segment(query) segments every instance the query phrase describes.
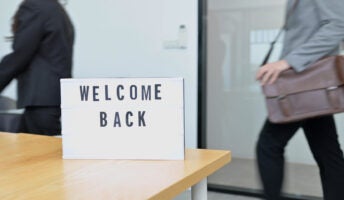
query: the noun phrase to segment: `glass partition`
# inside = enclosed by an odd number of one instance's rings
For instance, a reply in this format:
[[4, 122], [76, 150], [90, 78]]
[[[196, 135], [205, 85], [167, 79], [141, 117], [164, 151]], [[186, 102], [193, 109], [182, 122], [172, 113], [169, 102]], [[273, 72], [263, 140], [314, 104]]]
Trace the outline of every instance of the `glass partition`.
[[[208, 181], [210, 185], [250, 191], [260, 191], [261, 187], [256, 167], [255, 154], [255, 147], [258, 134], [267, 115], [264, 102], [259, 83], [255, 81], [255, 74], [259, 66], [268, 50], [270, 43], [275, 37], [279, 29], [283, 25], [285, 12], [285, 1], [265, 0], [245, 0], [241, 1], [231, 0], [209, 0], [207, 13], [207, 68], [206, 77], [207, 81], [206, 114], [206, 147], [213, 149], [223, 149], [232, 150], [233, 161], [223, 169], [210, 177]], [[286, 171], [284, 193], [299, 196], [321, 198], [322, 192], [318, 170], [301, 129], [289, 143], [286, 150]], [[282, 47], [281, 40], [277, 43], [271, 61], [278, 59]], [[344, 132], [342, 114], [336, 116], [339, 135]], [[339, 137], [343, 145], [343, 137]]]

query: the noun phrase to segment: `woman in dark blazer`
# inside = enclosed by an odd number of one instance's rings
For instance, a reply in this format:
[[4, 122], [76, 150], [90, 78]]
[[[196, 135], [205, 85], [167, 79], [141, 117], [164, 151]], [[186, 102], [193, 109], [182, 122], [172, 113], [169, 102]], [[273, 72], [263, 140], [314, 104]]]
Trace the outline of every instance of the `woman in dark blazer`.
[[[285, 124], [275, 124], [267, 120], [262, 128], [257, 145], [257, 157], [259, 170], [263, 184], [266, 197], [269, 200], [276, 200], [280, 199], [284, 169], [284, 153], [285, 147], [299, 128], [303, 129], [313, 155], [319, 167], [323, 190], [325, 200], [344, 200], [344, 162], [343, 153], [340, 146], [333, 116], [328, 116], [318, 117]], [[283, 52], [280, 61], [269, 63], [261, 67], [257, 74], [257, 78], [263, 85], [273, 83], [282, 71], [291, 68], [298, 72], [305, 70], [313, 63], [326, 56], [339, 54], [339, 44], [344, 38], [344, 2], [340, 0], [288, 0], [288, 10], [293, 10], [287, 19], [285, 32]]]
[[21, 124], [23, 132], [50, 135], [57, 135], [61, 134], [60, 115], [60, 78], [71, 78], [74, 35], [74, 29], [70, 19], [64, 9], [57, 0], [23, 0], [13, 18], [12, 30], [13, 34], [13, 51], [2, 59], [0, 63], [0, 92], [15, 78], [19, 81], [17, 91], [18, 95], [18, 99], [17, 103], [19, 108], [25, 108]]

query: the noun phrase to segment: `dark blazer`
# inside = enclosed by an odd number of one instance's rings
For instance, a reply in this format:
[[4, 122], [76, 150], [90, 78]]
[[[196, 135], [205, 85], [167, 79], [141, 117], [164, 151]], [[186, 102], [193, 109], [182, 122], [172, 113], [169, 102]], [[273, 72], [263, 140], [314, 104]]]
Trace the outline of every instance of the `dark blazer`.
[[68, 16], [63, 7], [59, 4], [57, 0], [25, 0], [20, 6], [17, 14], [18, 18], [18, 25], [17, 30], [14, 35], [13, 46], [13, 52], [4, 57], [0, 63], [0, 92], [6, 87], [13, 78], [17, 78], [18, 82], [18, 107], [22, 108], [29, 106], [60, 106], [60, 78], [71, 78], [74, 35], [74, 28]]

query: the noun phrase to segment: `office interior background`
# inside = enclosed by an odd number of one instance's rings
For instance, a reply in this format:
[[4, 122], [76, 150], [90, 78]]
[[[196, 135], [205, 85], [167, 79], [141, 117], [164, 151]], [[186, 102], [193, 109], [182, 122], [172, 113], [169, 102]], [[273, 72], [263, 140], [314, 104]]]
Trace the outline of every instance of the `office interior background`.
[[[65, 6], [76, 28], [76, 38], [73, 77], [78, 78], [111, 77], [185, 77], [185, 139], [187, 148], [203, 148], [231, 150], [233, 158], [231, 163], [208, 179], [208, 183], [211, 190], [259, 196], [261, 189], [255, 164], [255, 143], [260, 129], [266, 116], [264, 101], [259, 85], [253, 78], [272, 40], [283, 23], [285, 0], [156, 0], [111, 0], [83, 1], [69, 0]], [[301, 129], [291, 141], [286, 150], [286, 182], [284, 191], [289, 197], [297, 199], [318, 199], [322, 196], [318, 169], [311, 154]], [[11, 19], [21, 0], [0, 0], [0, 57], [11, 51], [11, 43], [4, 38], [11, 35], [10, 30]], [[336, 119], [341, 144], [344, 145], [344, 114], [337, 114]], [[15, 81], [6, 88], [2, 95], [16, 99]], [[282, 47], [280, 40], [271, 59], [276, 61]]]

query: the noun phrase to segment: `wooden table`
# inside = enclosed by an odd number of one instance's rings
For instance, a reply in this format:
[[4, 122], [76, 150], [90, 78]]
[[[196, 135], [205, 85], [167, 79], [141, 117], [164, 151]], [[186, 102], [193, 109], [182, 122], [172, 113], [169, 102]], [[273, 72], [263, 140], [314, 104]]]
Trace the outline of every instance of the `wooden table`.
[[192, 186], [193, 199], [207, 199], [206, 177], [213, 173], [231, 160], [230, 151], [213, 150], [191, 149], [186, 149], [186, 159], [183, 161], [149, 161], [127, 160], [62, 160], [61, 138], [24, 134], [0, 133], [0, 199], [33, 199], [37, 200], [42, 199], [69, 199], [73, 200], [78, 199], [99, 199], [130, 200], [157, 199], [155, 200], [171, 199]]

